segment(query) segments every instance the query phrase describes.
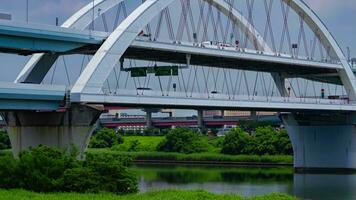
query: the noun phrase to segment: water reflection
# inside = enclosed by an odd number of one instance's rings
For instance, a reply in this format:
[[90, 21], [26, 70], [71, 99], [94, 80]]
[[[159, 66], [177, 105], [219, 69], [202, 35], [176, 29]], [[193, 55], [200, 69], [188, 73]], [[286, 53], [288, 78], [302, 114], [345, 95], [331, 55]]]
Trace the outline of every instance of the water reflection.
[[174, 188], [177, 189], [203, 189], [215, 193], [232, 193], [241, 194], [245, 196], [252, 196], [266, 194], [276, 192], [288, 193], [296, 196], [301, 199], [322, 200], [356, 200], [356, 174], [344, 175], [310, 174], [294, 174], [293, 169], [288, 167], [280, 168], [225, 167], [188, 166], [178, 166], [170, 165], [166, 166], [158, 165], [136, 165], [131, 168], [137, 175], [139, 179], [139, 187], [141, 192], [160, 189]]
[[293, 168], [252, 168], [230, 167], [216, 167], [182, 166], [144, 166], [140, 165], [132, 168], [139, 177], [139, 187], [141, 192], [159, 189], [175, 188], [178, 189], [202, 189], [216, 193], [235, 193], [247, 196], [259, 195], [274, 192], [278, 192], [291, 193], [293, 182]]
[[294, 180], [293, 193], [295, 196], [302, 197], [305, 199], [320, 200], [356, 200], [356, 174], [343, 175], [311, 174], [294, 174]]

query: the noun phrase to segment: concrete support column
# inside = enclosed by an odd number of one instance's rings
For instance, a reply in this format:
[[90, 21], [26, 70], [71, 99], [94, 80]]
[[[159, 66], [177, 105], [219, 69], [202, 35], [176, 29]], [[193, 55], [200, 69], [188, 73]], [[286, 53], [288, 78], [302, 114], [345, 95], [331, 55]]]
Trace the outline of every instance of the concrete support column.
[[83, 154], [87, 148], [91, 135], [95, 127], [96, 122], [103, 110], [103, 106], [72, 105], [71, 108], [63, 112], [46, 112], [24, 111], [14, 111], [2, 113], [3, 116], [7, 124], [7, 129], [10, 139], [12, 147], [12, 151], [15, 156], [20, 152], [29, 148], [30, 147], [36, 147], [41, 144], [53, 147], [61, 148], [69, 150], [74, 146], [80, 153], [79, 158], [83, 158]]
[[152, 111], [148, 109], [146, 111], [145, 109], [146, 115], [146, 124], [147, 128], [152, 128], [153, 127], [152, 116]]
[[198, 127], [201, 131], [202, 130], [205, 128], [204, 121], [204, 113], [203, 115], [204, 111], [202, 110], [197, 110], [197, 119]]
[[292, 142], [294, 153], [294, 166], [297, 171], [307, 171], [334, 170], [345, 171], [356, 170], [356, 135], [353, 115], [347, 114], [336, 114], [325, 115], [291, 114], [286, 114], [282, 115], [282, 118]]
[[252, 120], [258, 120], [257, 113], [256, 111], [251, 111], [250, 114], [252, 116], [250, 116]]
[[281, 73], [271, 73], [273, 79], [279, 92], [282, 97], [288, 97], [288, 91], [286, 90], [285, 83], [285, 75]]

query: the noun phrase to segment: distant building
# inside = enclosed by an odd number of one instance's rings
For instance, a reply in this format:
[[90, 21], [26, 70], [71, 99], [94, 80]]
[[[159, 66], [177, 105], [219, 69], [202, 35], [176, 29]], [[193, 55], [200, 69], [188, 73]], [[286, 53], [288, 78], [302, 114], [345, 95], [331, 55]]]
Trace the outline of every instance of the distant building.
[[[251, 111], [242, 111], [228, 110], [222, 111], [218, 110], [211, 110], [207, 111], [204, 111], [204, 117], [224, 116], [227, 117], [249, 117], [252, 115]], [[259, 116], [269, 116], [276, 115], [276, 112], [257, 112], [256, 115]], [[222, 114], [223, 111], [223, 115]]]
[[218, 116], [222, 116], [222, 111], [216, 110], [206, 110], [208, 111], [204, 111], [203, 114], [204, 117], [211, 117]]

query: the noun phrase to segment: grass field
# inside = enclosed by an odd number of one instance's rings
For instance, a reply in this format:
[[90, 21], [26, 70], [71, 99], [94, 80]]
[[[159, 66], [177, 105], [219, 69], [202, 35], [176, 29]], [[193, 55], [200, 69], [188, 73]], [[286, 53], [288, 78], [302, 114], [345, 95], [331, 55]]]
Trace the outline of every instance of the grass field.
[[240, 196], [234, 195], [217, 195], [205, 192], [206, 191], [192, 191], [170, 190], [151, 192], [140, 194], [133, 195], [119, 196], [111, 194], [85, 194], [67, 193], [45, 194], [34, 193], [21, 190], [0, 190], [0, 200], [14, 200], [12, 199], [21, 200], [297, 200], [294, 197], [282, 194], [272, 194], [263, 196], [248, 198], [244, 198]]

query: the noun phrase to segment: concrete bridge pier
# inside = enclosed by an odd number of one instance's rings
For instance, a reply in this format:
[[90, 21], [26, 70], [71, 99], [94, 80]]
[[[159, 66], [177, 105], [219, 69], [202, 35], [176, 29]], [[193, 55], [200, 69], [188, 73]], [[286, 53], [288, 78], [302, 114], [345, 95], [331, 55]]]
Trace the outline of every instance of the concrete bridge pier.
[[198, 110], [197, 111], [197, 122], [199, 130], [202, 131], [205, 129], [204, 120], [204, 111], [200, 109]]
[[294, 166], [297, 172], [330, 171], [337, 172], [356, 171], [356, 143], [355, 114], [346, 113], [342, 114], [334, 113], [327, 114], [282, 114], [281, 116], [285, 125], [292, 143], [294, 152]]
[[153, 113], [152, 110], [148, 109], [145, 110], [146, 114], [146, 127], [149, 128], [153, 128], [152, 113]]
[[18, 153], [31, 147], [36, 147], [41, 144], [53, 147], [61, 148], [69, 150], [71, 149], [73, 145], [79, 150], [79, 159], [83, 158], [84, 153], [87, 148], [91, 135], [100, 116], [103, 110], [103, 106], [76, 105], [72, 105], [71, 108], [63, 112], [47, 112], [25, 111], [14, 111], [1, 113], [3, 116], [7, 124], [7, 129], [10, 139], [14, 156], [18, 156]]

